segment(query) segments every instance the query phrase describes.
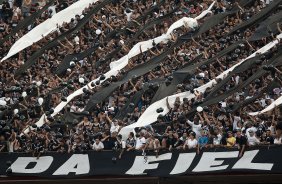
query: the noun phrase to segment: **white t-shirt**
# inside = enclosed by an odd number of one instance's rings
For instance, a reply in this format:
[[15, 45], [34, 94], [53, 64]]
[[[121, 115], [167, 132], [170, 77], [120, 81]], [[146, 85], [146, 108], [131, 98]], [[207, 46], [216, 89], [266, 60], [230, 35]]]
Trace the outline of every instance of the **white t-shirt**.
[[257, 128], [252, 126], [253, 127], [251, 127], [247, 129], [246, 128], [246, 133], [248, 139], [250, 136], [249, 131], [252, 130], [254, 132], [258, 131], [257, 130]]
[[234, 116], [233, 125], [233, 130], [234, 130], [238, 129], [237, 123], [242, 120], [241, 119], [239, 116]]
[[222, 135], [220, 134], [216, 134], [218, 135], [214, 138], [213, 139], [213, 144], [216, 145], [220, 145], [221, 143]]
[[194, 122], [192, 122], [189, 120], [186, 122], [192, 127], [192, 131], [195, 132], [196, 136], [196, 139], [199, 139], [197, 138], [201, 135], [200, 130], [201, 132], [201, 126], [200, 121], [198, 125], [194, 124]]
[[280, 144], [278, 145], [282, 144], [282, 137], [278, 138], [275, 138], [274, 140], [274, 144]]
[[188, 148], [188, 149], [195, 148], [197, 147], [198, 141], [196, 139], [190, 140], [192, 139], [187, 139], [185, 143], [186, 146], [187, 144]]
[[131, 22], [131, 17], [133, 13], [132, 12], [128, 13], [125, 11], [123, 12], [126, 14], [128, 23], [130, 20]]
[[240, 78], [241, 77], [237, 76], [235, 78], [236, 85], [238, 85], [240, 80]]
[[263, 107], [267, 106], [265, 99], [262, 99], [259, 101], [261, 106]]
[[251, 137], [250, 135], [248, 138], [248, 142], [250, 146], [252, 146], [256, 145], [260, 143], [260, 141], [254, 136]]
[[126, 148], [126, 142], [123, 140], [121, 140], [121, 148], [124, 149]]
[[79, 108], [78, 107], [77, 112], [83, 112], [84, 110], [84, 108]]
[[110, 131], [111, 133], [115, 132], [119, 132], [120, 125], [119, 127], [119, 125], [115, 125], [112, 121]]
[[272, 134], [275, 134], [275, 126], [271, 125], [270, 128], [269, 128]]
[[224, 109], [227, 105], [227, 103], [223, 101], [218, 103], [221, 103], [221, 105]]
[[70, 107], [70, 112], [77, 112], [78, 108], [77, 106], [73, 105]]
[[115, 99], [112, 95], [111, 97], [110, 95], [109, 100], [108, 106], [111, 107], [112, 106], [114, 101], [115, 101]]
[[145, 137], [140, 137], [136, 139], [136, 144], [135, 149], [140, 149], [145, 143], [146, 145], [146, 141]]
[[56, 13], [56, 6], [50, 6], [48, 9], [48, 13], [51, 9], [52, 11], [51, 16], [55, 15]]
[[100, 141], [97, 145], [96, 142], [93, 144], [93, 150], [99, 150], [97, 149], [101, 150], [99, 149], [104, 149], [104, 146], [102, 142]]
[[14, 0], [8, 0], [10, 6], [12, 9], [14, 2]]
[[13, 152], [13, 146], [14, 146], [13, 142], [9, 142], [9, 148], [8, 146], [9, 152]]

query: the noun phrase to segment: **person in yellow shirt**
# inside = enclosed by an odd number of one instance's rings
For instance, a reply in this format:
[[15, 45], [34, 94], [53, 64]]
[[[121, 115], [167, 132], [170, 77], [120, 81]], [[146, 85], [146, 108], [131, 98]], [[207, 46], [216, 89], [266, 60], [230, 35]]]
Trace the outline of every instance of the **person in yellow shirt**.
[[234, 147], [235, 143], [236, 143], [236, 139], [233, 135], [231, 131], [226, 132], [228, 133], [228, 138], [226, 139], [227, 145], [225, 146], [230, 147]]

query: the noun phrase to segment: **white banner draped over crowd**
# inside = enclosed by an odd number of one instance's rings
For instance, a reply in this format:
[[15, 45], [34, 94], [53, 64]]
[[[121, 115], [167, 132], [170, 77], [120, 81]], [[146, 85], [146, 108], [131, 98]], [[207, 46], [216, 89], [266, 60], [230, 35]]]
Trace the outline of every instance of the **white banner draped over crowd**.
[[80, 0], [67, 8], [59, 12], [48, 19], [34, 28], [14, 43], [12, 47], [10, 48], [9, 53], [0, 61], [2, 62], [7, 59], [16, 54], [22, 50], [30, 46], [57, 29], [65, 23], [69, 23], [73, 17], [74, 19], [76, 15], [82, 16], [83, 10], [91, 4], [96, 2], [99, 0]]
[[[166, 104], [166, 100], [168, 97], [168, 102], [172, 108], [175, 101], [175, 99], [179, 97], [181, 101], [185, 98], [191, 99], [195, 97], [195, 94], [192, 93], [188, 91], [189, 92], [185, 92], [170, 96], [151, 104], [141, 116], [136, 123], [130, 125], [123, 128], [120, 132], [122, 135], [126, 135], [130, 132], [134, 131], [134, 128], [139, 127], [143, 127], [149, 125], [157, 120], [157, 119], [160, 114], [164, 115], [168, 113], [169, 111]], [[217, 85], [217, 80], [215, 79], [221, 79], [225, 78], [228, 74], [230, 72], [236, 67], [240, 65], [245, 61], [250, 58], [254, 57], [257, 53], [262, 54], [266, 52], [272, 48], [279, 43], [280, 39], [282, 38], [282, 34], [280, 34], [276, 37], [277, 39], [269, 43], [252, 54], [235, 65], [227, 70], [223, 72], [214, 79], [203, 85], [195, 89], [199, 92], [204, 93], [207, 88], [212, 88], [216, 83]], [[282, 103], [282, 99], [281, 97], [268, 107], [262, 111], [260, 113], [262, 113], [270, 110], [274, 108], [276, 103], [276, 105], [277, 105]], [[156, 110], [157, 109], [161, 107], [164, 109], [162, 113], [157, 113]], [[250, 115], [254, 115], [259, 114], [259, 112], [255, 113], [250, 113]]]
[[[196, 28], [198, 25], [197, 20], [198, 20], [204, 17], [209, 13], [212, 13], [211, 10], [214, 5], [214, 1], [209, 7], [208, 9], [204, 11], [198, 16], [196, 18], [192, 18], [184, 17], [172, 24], [168, 30], [167, 33], [160, 36], [156, 38], [145, 41], [139, 42], [130, 50], [128, 54], [116, 61], [111, 62], [110, 65], [111, 70], [107, 72], [104, 74], [105, 78], [106, 79], [101, 80], [99, 78], [91, 81], [85, 86], [77, 90], [73, 93], [68, 96], [66, 102], [62, 102], [54, 108], [54, 113], [50, 116], [54, 116], [57, 114], [74, 98], [79, 95], [83, 94], [83, 88], [91, 89], [95, 88], [91, 86], [91, 82], [95, 84], [95, 82], [100, 80], [100, 85], [101, 84], [106, 80], [112, 76], [116, 76], [121, 69], [128, 65], [129, 59], [137, 55], [145, 52], [154, 47], [153, 44], [154, 41], [157, 45], [158, 44], [162, 42], [167, 42], [170, 38], [171, 40], [171, 33], [176, 29], [183, 26], [188, 27], [192, 29]], [[44, 124], [44, 118], [47, 118], [46, 117], [45, 113], [36, 124], [39, 128], [40, 127]], [[30, 130], [26, 129], [25, 131], [26, 133]]]
[[282, 104], [282, 96], [281, 96], [272, 103], [264, 109], [262, 111], [254, 112], [249, 113], [250, 115], [255, 116], [269, 111], [273, 109], [281, 104]]

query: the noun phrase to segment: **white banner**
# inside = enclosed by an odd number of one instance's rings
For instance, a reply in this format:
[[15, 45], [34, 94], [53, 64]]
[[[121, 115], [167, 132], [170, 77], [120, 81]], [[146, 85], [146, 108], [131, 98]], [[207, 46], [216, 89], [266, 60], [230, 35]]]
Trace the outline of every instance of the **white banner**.
[[262, 114], [269, 111], [273, 109], [281, 104], [282, 104], [282, 96], [281, 96], [272, 103], [264, 109], [262, 111], [254, 112], [249, 113], [249, 115], [254, 116], [261, 114]]
[[[152, 48], [153, 48], [153, 39], [156, 44], [158, 44], [162, 42], [167, 42], [170, 38], [171, 40], [171, 35], [172, 31], [182, 26], [187, 26], [191, 28], [194, 28], [198, 26], [197, 20], [200, 18], [204, 17], [204, 16], [209, 13], [213, 13], [209, 10], [211, 10], [215, 2], [213, 2], [208, 9], [204, 11], [197, 17], [195, 19], [191, 18], [184, 17], [172, 24], [168, 30], [167, 33], [160, 36], [156, 38], [145, 41], [139, 42], [135, 45], [133, 47], [129, 52], [129, 53], [118, 60], [116, 61], [111, 62], [110, 65], [111, 70], [104, 74], [105, 78], [105, 79], [100, 81], [100, 85], [101, 84], [106, 80], [112, 76], [116, 76], [120, 70], [127, 66], [129, 59], [141, 53], [140, 50], [140, 45], [141, 47], [142, 53], [147, 51]], [[95, 88], [91, 86], [91, 83], [94, 83], [100, 79], [98, 78], [93, 80], [83, 87], [77, 90], [73, 93], [68, 96], [66, 102], [62, 102], [58, 105], [55, 107], [54, 112], [51, 116], [53, 117], [58, 113], [74, 98], [79, 95], [83, 94], [83, 88], [91, 89]], [[40, 127], [44, 124], [44, 119], [46, 115], [44, 114], [36, 124], [39, 128]], [[26, 133], [30, 130], [26, 129], [25, 131]]]
[[[186, 92], [181, 93], [167, 97], [166, 97], [150, 105], [141, 116], [136, 123], [132, 124], [121, 129], [120, 134], [127, 136], [129, 132], [134, 132], [134, 128], [139, 127], [141, 127], [149, 125], [154, 122], [158, 120], [157, 119], [160, 114], [164, 115], [168, 113], [169, 111], [166, 104], [166, 98], [168, 98], [168, 100], [169, 104], [172, 108], [176, 98], [179, 97], [182, 102], [184, 97], [189, 99], [189, 100], [195, 97], [195, 95], [188, 91]], [[282, 33], [277, 36], [277, 39], [269, 43], [252, 54], [235, 65], [222, 73], [216, 77], [216, 78], [201, 86], [195, 89], [199, 92], [200, 92], [204, 93], [207, 88], [212, 88], [216, 83], [217, 85], [216, 79], [221, 79], [225, 78], [228, 74], [230, 72], [236, 67], [240, 65], [245, 61], [250, 58], [254, 57], [257, 53], [261, 54], [266, 52], [272, 48], [279, 43], [279, 41], [282, 37]], [[156, 110], [161, 107], [165, 110], [161, 113], [157, 113]], [[278, 100], [277, 98], [278, 103], [282, 104], [282, 100], [281, 96]], [[270, 106], [269, 109], [267, 110], [270, 110]]]
[[63, 10], [54, 15], [50, 18], [45, 21], [34, 28], [26, 34], [16, 41], [10, 49], [8, 53], [1, 61], [1, 62], [7, 59], [16, 54], [22, 50], [28, 47], [37, 42], [43, 38], [42, 35], [45, 37], [46, 36], [57, 29], [57, 25], [60, 27], [64, 22], [69, 23], [73, 17], [74, 19], [76, 15], [82, 15], [83, 10], [93, 3], [95, 3], [99, 0], [80, 0]]

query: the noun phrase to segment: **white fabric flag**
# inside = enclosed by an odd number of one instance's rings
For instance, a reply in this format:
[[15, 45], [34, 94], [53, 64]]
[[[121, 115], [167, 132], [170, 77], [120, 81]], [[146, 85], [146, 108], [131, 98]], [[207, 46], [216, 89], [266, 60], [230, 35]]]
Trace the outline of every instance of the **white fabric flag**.
[[[166, 97], [150, 105], [141, 116], [136, 123], [132, 124], [121, 129], [119, 133], [123, 135], [123, 136], [127, 136], [129, 132], [134, 132], [134, 128], [139, 127], [143, 127], [149, 125], [154, 122], [158, 120], [157, 119], [160, 114], [164, 115], [168, 113], [169, 111], [166, 104]], [[230, 72], [236, 67], [240, 65], [245, 61], [250, 58], [254, 57], [257, 53], [265, 53], [279, 43], [279, 41], [278, 40], [282, 38], [282, 33], [276, 37], [277, 39], [269, 43], [249, 56], [230, 68], [219, 75], [214, 79], [207, 83], [195, 89], [199, 92], [200, 92], [204, 93], [207, 88], [211, 88], [217, 83], [215, 79], [222, 79], [226, 77], [229, 72]], [[182, 102], [184, 97], [185, 98], [189, 98], [187, 99], [189, 100], [195, 97], [195, 95], [188, 91], [186, 92], [185, 92], [174, 95], [168, 97], [168, 101], [171, 107], [172, 107], [174, 103], [176, 98], [179, 97]], [[156, 110], [161, 107], [165, 110], [161, 113], [157, 113]], [[282, 102], [282, 97], [278, 98], [276, 104], [281, 104]], [[269, 110], [275, 106], [272, 103], [271, 107], [267, 107], [265, 111]]]
[[43, 38], [41, 35], [46, 36], [57, 29], [57, 23], [60, 27], [64, 22], [69, 23], [73, 17], [74, 19], [76, 14], [77, 15], [81, 15], [84, 9], [88, 7], [90, 3], [91, 4], [96, 2], [99, 0], [80, 0], [63, 10], [54, 15], [50, 18], [45, 21], [34, 28], [26, 34], [16, 41], [10, 49], [8, 53], [1, 61], [1, 62], [7, 59], [16, 54], [22, 50], [32, 45], [32, 44], [37, 42]]

